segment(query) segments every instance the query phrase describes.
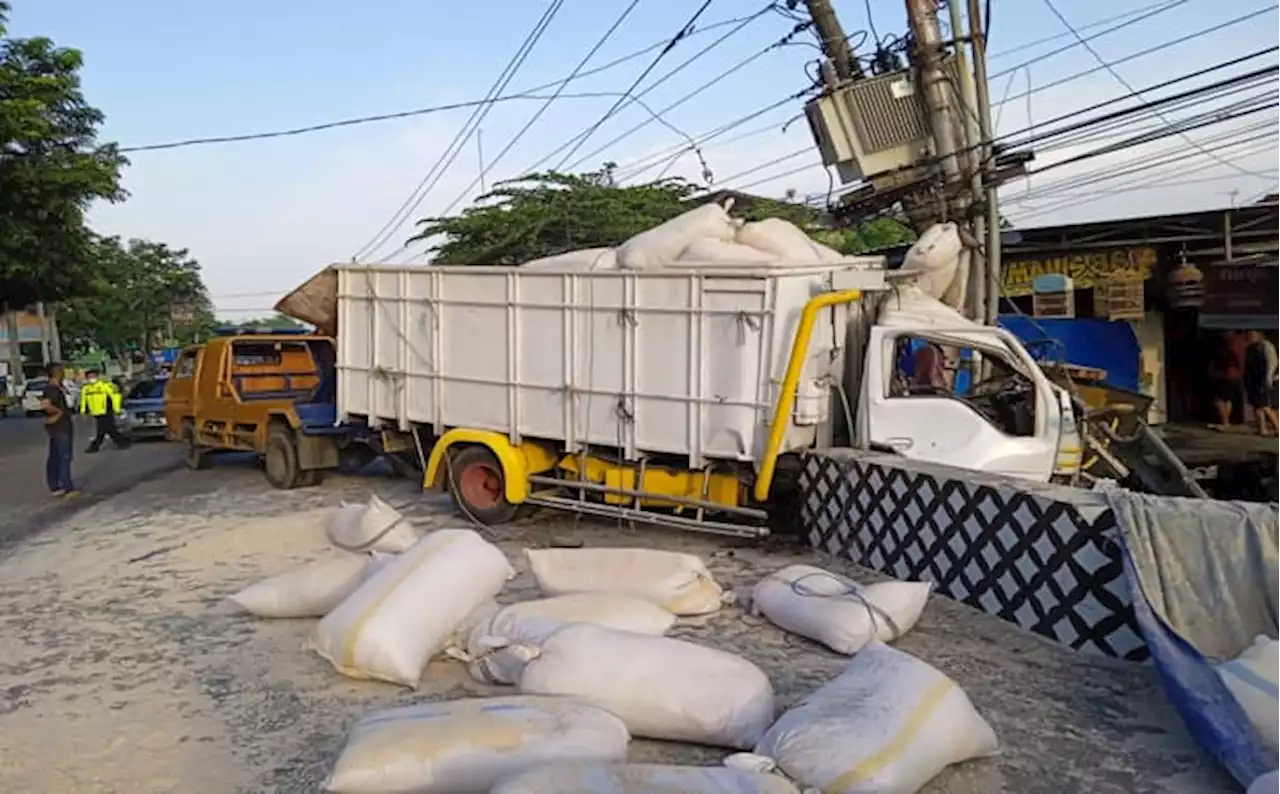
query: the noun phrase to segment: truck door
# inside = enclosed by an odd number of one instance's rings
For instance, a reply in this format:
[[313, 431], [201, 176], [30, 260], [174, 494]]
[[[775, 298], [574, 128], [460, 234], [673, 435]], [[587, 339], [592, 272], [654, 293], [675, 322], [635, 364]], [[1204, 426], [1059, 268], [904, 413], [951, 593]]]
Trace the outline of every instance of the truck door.
[[171, 375], [165, 389], [165, 419], [171, 433], [178, 433], [182, 420], [192, 418], [196, 410], [196, 379], [203, 348], [198, 346], [183, 350], [175, 362]]
[[951, 333], [949, 329], [872, 327], [870, 336], [860, 398], [859, 435], [874, 447], [887, 447], [911, 459], [1047, 482], [1055, 470], [1063, 420], [1047, 379], [1016, 339], [1001, 329], [977, 327]]

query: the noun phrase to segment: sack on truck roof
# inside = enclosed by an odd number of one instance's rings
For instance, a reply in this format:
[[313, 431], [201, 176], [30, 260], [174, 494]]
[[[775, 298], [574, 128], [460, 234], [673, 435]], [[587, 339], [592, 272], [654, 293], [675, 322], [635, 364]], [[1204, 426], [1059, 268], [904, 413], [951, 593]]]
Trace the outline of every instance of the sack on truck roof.
[[744, 224], [735, 237], [738, 243], [772, 255], [786, 265], [811, 265], [840, 263], [844, 258], [842, 254], [814, 240], [798, 226], [780, 218], [769, 218]]
[[697, 239], [708, 238], [729, 242], [733, 242], [740, 222], [728, 216], [727, 207], [712, 203], [703, 205], [683, 213], [657, 226], [635, 235], [618, 247], [617, 252], [619, 265], [622, 269], [635, 270], [656, 270], [670, 265], [690, 243]]

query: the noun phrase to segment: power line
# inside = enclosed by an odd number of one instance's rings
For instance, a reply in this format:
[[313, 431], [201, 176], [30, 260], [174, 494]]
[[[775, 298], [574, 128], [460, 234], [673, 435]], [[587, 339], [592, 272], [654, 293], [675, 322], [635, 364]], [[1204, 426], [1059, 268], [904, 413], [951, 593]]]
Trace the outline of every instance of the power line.
[[[354, 117], [290, 128], [225, 136], [204, 136], [154, 144], [136, 145], [121, 148], [120, 152], [143, 152], [290, 137], [340, 128], [415, 117], [453, 110], [471, 108], [487, 102], [482, 99], [419, 108], [382, 114]], [[578, 74], [574, 81], [602, 73], [648, 54], [668, 43], [666, 39], [635, 51], [602, 65]], [[566, 77], [513, 94], [495, 97], [490, 102], [506, 102], [516, 100], [545, 100], [547, 95], [538, 93], [562, 86], [571, 80]], [[734, 17], [705, 25], [690, 33], [692, 37], [755, 18], [754, 14], [748, 17]], [[616, 92], [561, 94], [560, 99], [616, 97]]]
[[[767, 47], [740, 61], [660, 110], [656, 115], [660, 117], [691, 100], [700, 94], [767, 54], [789, 43], [793, 37], [807, 28], [809, 23], [799, 23], [792, 31]], [[593, 157], [605, 151], [612, 146], [630, 137], [653, 122], [651, 118], [635, 125], [613, 139], [584, 156], [568, 167], [572, 171]], [[808, 93], [812, 89], [805, 89], [786, 98], [790, 100], [798, 99]]]
[[[1141, 99], [1142, 95], [1109, 63], [1103, 58], [1091, 44], [1078, 32], [1058, 9], [1052, 0], [1044, 0], [1046, 5], [1054, 15], [1073, 35], [1079, 42], [1108, 72], [1119, 83], [1129, 92]], [[1179, 131], [1180, 136], [1203, 153], [1208, 154], [1194, 139], [1188, 136], [1185, 132]], [[1174, 129], [1172, 124], [1160, 111], [1154, 111], [1156, 116], [1170, 128]], [[1234, 170], [1246, 175], [1254, 175], [1247, 171], [1224, 161], [1218, 160], [1224, 165], [1228, 165]]]
[[[704, 0], [690, 18], [632, 83], [624, 93], [630, 96], [668, 54], [688, 36], [697, 20], [708, 8], [714, 0]], [[599, 128], [620, 109], [624, 101], [620, 97], [599, 120], [595, 122], [561, 159], [555, 170], [560, 171], [564, 165]]]
[[[1176, 4], [1179, 0], [1162, 0], [1156, 3], [1134, 9], [1106, 18], [1094, 21], [1078, 27], [1082, 31], [1091, 29], [1142, 14], [1148, 11], [1168, 6], [1172, 3]], [[1071, 33], [1064, 32], [1054, 34], [1015, 46], [987, 56], [989, 61], [1010, 55], [1067, 37]], [[1018, 68], [1027, 64], [1020, 64]]]
[[[1130, 54], [1110, 62], [1110, 67], [1141, 58], [1200, 37], [1206, 34], [1227, 28], [1276, 10], [1277, 6], [1267, 6], [1226, 21]], [[1014, 101], [1104, 70], [1106, 67], [1100, 65], [1059, 79], [1037, 87], [1035, 89], [1007, 98], [1004, 102]]]
[[[352, 259], [375, 252], [393, 236], [439, 181], [493, 106], [490, 101], [476, 107], [471, 115], [449, 145], [407, 198], [373, 238], [353, 254]], [[563, 4], [564, 0], [552, 0], [538, 21], [488, 91], [486, 98], [490, 100], [500, 94], [519, 70]]]
[[638, 5], [641, 0], [632, 0], [622, 12], [575, 67], [569, 75], [497, 155], [487, 165], [483, 165], [479, 174], [467, 187], [463, 189], [453, 201], [441, 211], [440, 215], [447, 215], [478, 184], [482, 184], [486, 174], [501, 161], [532, 127], [561, 94], [570, 81], [575, 80], [589, 62], [630, 15]]
[[[633, 94], [630, 101], [635, 101], [651, 92], [703, 56], [743, 29], [753, 21], [766, 14], [776, 6], [771, 2], [756, 12], [746, 17], [740, 18], [730, 30], [675, 67], [637, 94]], [[593, 127], [587, 127], [567, 140], [554, 150], [523, 171], [526, 174], [534, 173], [546, 163], [584, 138]], [[629, 102], [624, 102], [619, 109], [625, 108]]]

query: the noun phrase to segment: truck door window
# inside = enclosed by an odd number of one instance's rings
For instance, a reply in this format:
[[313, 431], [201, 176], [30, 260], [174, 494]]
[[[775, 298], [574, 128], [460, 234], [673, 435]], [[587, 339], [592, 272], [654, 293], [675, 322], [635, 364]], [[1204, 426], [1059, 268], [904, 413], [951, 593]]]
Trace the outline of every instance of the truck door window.
[[[1032, 381], [1015, 368], [1007, 356], [1000, 351], [983, 349], [978, 356], [973, 349], [945, 345], [922, 337], [903, 336], [896, 341], [893, 376], [889, 381], [888, 398], [939, 397], [961, 401], [1007, 435], [1028, 437], [1035, 434], [1035, 388]], [[988, 366], [977, 367], [979, 359]]]
[[189, 378], [193, 377], [195, 372], [198, 353], [183, 353], [174, 368], [172, 377], [176, 379], [181, 378]]

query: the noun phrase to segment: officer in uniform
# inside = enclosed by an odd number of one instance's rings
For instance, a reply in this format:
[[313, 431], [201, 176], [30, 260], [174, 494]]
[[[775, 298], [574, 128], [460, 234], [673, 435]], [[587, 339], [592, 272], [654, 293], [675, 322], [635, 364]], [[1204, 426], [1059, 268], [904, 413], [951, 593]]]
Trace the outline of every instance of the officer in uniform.
[[86, 380], [80, 391], [79, 409], [80, 413], [92, 416], [95, 422], [95, 435], [85, 453], [96, 453], [108, 436], [119, 449], [129, 446], [128, 440], [122, 436], [116, 425], [116, 415], [122, 412], [123, 398], [121, 392], [111, 381], [98, 378], [98, 371], [90, 369], [86, 373]]

